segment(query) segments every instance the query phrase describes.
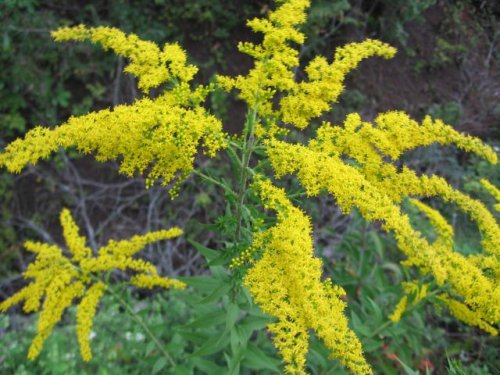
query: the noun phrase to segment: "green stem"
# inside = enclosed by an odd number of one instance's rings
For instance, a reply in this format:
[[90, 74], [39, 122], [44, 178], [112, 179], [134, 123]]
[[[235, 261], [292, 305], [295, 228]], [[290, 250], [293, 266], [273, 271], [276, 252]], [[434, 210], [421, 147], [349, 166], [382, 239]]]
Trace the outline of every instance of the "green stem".
[[371, 333], [368, 337], [369, 338], [371, 338], [375, 336], [386, 329], [388, 327], [395, 323], [391, 320], [389, 320], [387, 321], [381, 325]]
[[255, 123], [257, 119], [258, 107], [258, 92], [257, 97], [256, 104], [252, 110], [251, 115], [247, 117], [247, 122], [245, 129], [241, 162], [241, 176], [238, 194], [238, 204], [236, 214], [236, 221], [235, 242], [237, 243], [240, 241], [242, 217], [242, 209], [244, 204], [248, 179], [248, 169], [255, 141]]
[[[406, 309], [403, 314], [406, 314], [417, 308], [418, 306], [430, 297], [438, 294], [441, 293], [441, 288], [437, 288], [437, 289], [429, 293], [422, 299], [406, 308]], [[398, 323], [391, 320], [388, 320], [375, 329], [367, 338], [371, 338], [384, 331], [385, 329], [394, 324]]]
[[228, 145], [236, 148], [241, 150], [242, 148], [242, 146], [236, 142], [232, 141], [228, 141]]
[[195, 169], [191, 172], [201, 177], [206, 180], [211, 182], [216, 185], [221, 187], [227, 192], [236, 197], [239, 195], [236, 193], [226, 185], [219, 181]]
[[158, 349], [173, 367], [175, 367], [176, 363], [169, 353], [165, 350], [162, 344], [149, 328], [144, 321], [133, 309], [124, 299], [109, 286], [107, 288], [115, 299], [122, 305], [133, 319], [137, 321], [144, 331], [150, 338], [154, 343]]

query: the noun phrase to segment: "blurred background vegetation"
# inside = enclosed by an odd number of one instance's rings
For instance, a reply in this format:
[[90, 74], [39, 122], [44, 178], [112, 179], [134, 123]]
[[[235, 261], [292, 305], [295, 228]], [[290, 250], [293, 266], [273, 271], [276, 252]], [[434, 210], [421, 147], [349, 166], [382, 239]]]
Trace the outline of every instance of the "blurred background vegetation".
[[[36, 317], [23, 315], [19, 309], [0, 317], [0, 373], [11, 374], [224, 374], [272, 374], [280, 372], [280, 362], [264, 329], [269, 320], [251, 302], [234, 275], [227, 274], [221, 266], [228, 258], [216, 250], [224, 249], [223, 234], [234, 229], [234, 219], [227, 213], [225, 198], [214, 188], [188, 180], [173, 203], [164, 187], [154, 187], [145, 191], [143, 178], [126, 179], [118, 175], [115, 163], [98, 164], [71, 151], [61, 151], [55, 158], [14, 176], [0, 171], [0, 301], [24, 285], [20, 275], [31, 259], [21, 246], [26, 238], [61, 243], [58, 215], [62, 207], [70, 207], [94, 250], [110, 238], [122, 238], [175, 224], [185, 229], [186, 237], [148, 248], [144, 255], [158, 265], [160, 273], [190, 278], [188, 292], [142, 294], [124, 287], [115, 291], [135, 311], [135, 316], [111, 296], [104, 299], [95, 324], [94, 360], [86, 365], [80, 360], [74, 332], [74, 316], [65, 316], [65, 324], [55, 331], [39, 359], [31, 364], [25, 359]], [[55, 126], [70, 116], [133, 101], [141, 96], [133, 77], [121, 74], [126, 61], [89, 44], [54, 44], [49, 32], [59, 26], [79, 24], [115, 26], [156, 42], [178, 41], [186, 48], [193, 63], [201, 67], [197, 80], [208, 84], [216, 73], [235, 74], [246, 72], [252, 60], [236, 51], [237, 41], [259, 38], [247, 29], [244, 20], [263, 15], [274, 6], [271, 1], [173, 0], [136, 1], [2, 0], [0, 6], [0, 148], [36, 125]], [[358, 111], [368, 120], [384, 110], [404, 109], [419, 120], [426, 114], [439, 117], [460, 130], [482, 138], [500, 150], [500, 3], [494, 0], [313, 0], [306, 31], [308, 43], [300, 48], [302, 63], [319, 53], [331, 56], [337, 46], [369, 37], [381, 39], [398, 47], [398, 56], [389, 62], [375, 59], [366, 62], [348, 79], [346, 92], [325, 118], [339, 123], [348, 112]], [[306, 202], [303, 207], [314, 217], [316, 248], [325, 261], [326, 274], [348, 291], [350, 323], [361, 339], [376, 373], [500, 374], [498, 340], [465, 326], [422, 301], [414, 306], [397, 325], [387, 319], [403, 292], [398, 283], [414, 277], [398, 263], [402, 259], [392, 239], [354, 214], [342, 217], [331, 197]], [[406, 162], [421, 173], [439, 173], [457, 187], [488, 202], [477, 181], [480, 175], [500, 187], [500, 170], [451, 148], [429, 147], [409, 154]], [[244, 105], [218, 90], [211, 95], [209, 105], [230, 133], [238, 133], [244, 118]], [[469, 253], [478, 245], [477, 230], [452, 206], [444, 211], [455, 227], [459, 251]], [[344, 374], [331, 360], [323, 347], [313, 340], [309, 361], [312, 374]], [[138, 316], [155, 332], [173, 358], [175, 367], [158, 351], [136, 322]], [[201, 160], [199, 166], [227, 176], [231, 165], [221, 158], [212, 162]], [[426, 227], [416, 213], [415, 224]]]

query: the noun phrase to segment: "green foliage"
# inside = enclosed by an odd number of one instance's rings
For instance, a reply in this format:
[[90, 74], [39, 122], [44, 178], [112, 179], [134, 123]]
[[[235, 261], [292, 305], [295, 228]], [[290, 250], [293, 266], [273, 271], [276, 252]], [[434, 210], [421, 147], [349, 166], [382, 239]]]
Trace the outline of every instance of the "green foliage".
[[441, 104], [433, 104], [429, 109], [429, 114], [434, 117], [443, 119], [446, 123], [453, 124], [459, 124], [462, 114], [462, 109], [461, 104], [453, 101]]
[[458, 60], [460, 56], [467, 52], [466, 46], [459, 44], [453, 44], [445, 39], [441, 38], [437, 38], [436, 45], [431, 63], [431, 68], [438, 69]]
[[[221, 266], [212, 265], [208, 274], [181, 279], [189, 284], [189, 290], [155, 293], [145, 299], [125, 288], [119, 292], [123, 299], [147, 325], [164, 346], [177, 365], [173, 368], [140, 326], [119, 302], [111, 296], [104, 297], [93, 327], [96, 336], [92, 339], [94, 358], [87, 364], [79, 357], [74, 324], [75, 309], [71, 308], [64, 322], [47, 341], [46, 347], [36, 362], [26, 361], [26, 350], [35, 332], [34, 317], [0, 315], [0, 322], [0, 353], [1, 365], [4, 372], [17, 375], [32, 374], [156, 374], [275, 374], [279, 372], [280, 361], [264, 328], [271, 321], [251, 301], [249, 294]], [[365, 351], [378, 373], [397, 374], [404, 370], [409, 375], [415, 368], [425, 373], [425, 365], [430, 363], [438, 373], [481, 375], [493, 374], [498, 367], [495, 350], [477, 332], [464, 326], [457, 327], [461, 335], [456, 338], [448, 337], [444, 328], [429, 330], [429, 324], [430, 314], [423, 301], [408, 311], [400, 322], [394, 324], [388, 317], [401, 295], [398, 284], [411, 278], [398, 264], [398, 253], [392, 240], [356, 216], [337, 251], [333, 262], [325, 258], [327, 275], [332, 273], [349, 294], [348, 311], [352, 327], [362, 340]], [[346, 374], [341, 366], [328, 359], [329, 352], [317, 338], [312, 337], [307, 369], [313, 374]], [[192, 241], [193, 246], [203, 255], [209, 265], [220, 263], [221, 253]], [[452, 320], [445, 317], [442, 324], [449, 324]], [[474, 357], [478, 351], [482, 351], [481, 357]], [[467, 365], [473, 359], [477, 362]]]
[[397, 42], [409, 56], [415, 56], [416, 52], [409, 46], [409, 34], [405, 27], [407, 23], [413, 21], [421, 24], [424, 20], [424, 12], [437, 2], [434, 0], [421, 0], [407, 1], [403, 0], [391, 1], [384, 0], [375, 2], [366, 2], [366, 23], [368, 28], [377, 30], [388, 40]]
[[464, 364], [457, 360], [449, 360], [448, 365], [448, 374], [453, 375], [488, 375], [492, 374], [489, 369], [485, 366], [479, 366], [474, 364], [469, 366], [464, 366]]
[[[93, 373], [98, 374], [143, 373], [182, 374], [205, 373], [249, 374], [253, 371], [269, 375], [279, 371], [280, 362], [263, 328], [269, 323], [269, 318], [261, 313], [257, 307], [251, 303], [250, 297], [244, 289], [232, 290], [230, 281], [221, 266], [213, 266], [212, 274], [182, 279], [192, 286], [188, 292], [158, 293], [144, 301], [132, 296], [128, 290], [121, 291], [124, 301], [133, 308], [136, 315], [145, 322], [175, 362], [175, 367], [165, 358], [141, 327], [126, 311], [123, 306], [111, 297], [104, 298], [93, 328], [96, 335], [93, 341], [94, 360], [85, 364], [78, 355], [78, 346], [71, 322], [58, 329], [46, 343], [46, 348], [36, 362], [26, 362], [26, 346], [35, 332], [30, 318], [0, 316], [1, 328], [10, 332], [0, 337], [0, 347], [7, 352], [0, 351], [3, 370], [13, 374], [78, 374]], [[12, 328], [21, 325], [28, 333], [20, 338]], [[213, 250], [199, 247], [213, 261]], [[74, 322], [75, 309], [70, 309], [68, 321]]]

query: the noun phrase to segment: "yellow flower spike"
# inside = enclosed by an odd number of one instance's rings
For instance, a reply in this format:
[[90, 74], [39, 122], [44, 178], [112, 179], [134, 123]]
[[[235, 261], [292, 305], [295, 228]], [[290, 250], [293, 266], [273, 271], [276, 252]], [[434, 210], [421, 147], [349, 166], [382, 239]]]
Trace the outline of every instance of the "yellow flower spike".
[[137, 274], [130, 279], [131, 284], [141, 288], [151, 289], [157, 287], [183, 289], [186, 287], [186, 284], [180, 281], [168, 278], [155, 275], [141, 274]]
[[[234, 78], [218, 76], [217, 80], [220, 86], [226, 90], [237, 88], [239, 92], [239, 97], [247, 103], [249, 108], [258, 108], [259, 116], [272, 119], [275, 115], [273, 108], [273, 98], [278, 91], [290, 91], [296, 86], [294, 69], [299, 65], [299, 55], [298, 48], [291, 47], [290, 43], [303, 44], [305, 37], [298, 27], [306, 21], [306, 11], [310, 4], [309, 0], [288, 0], [279, 2], [278, 8], [270, 13], [268, 19], [252, 19], [246, 23], [254, 31], [263, 33], [263, 40], [261, 44], [257, 45], [248, 42], [240, 43], [238, 47], [240, 51], [253, 57], [255, 61], [254, 66], [246, 76], [238, 76]], [[258, 135], [263, 135], [262, 130]]]
[[83, 360], [88, 362], [92, 357], [90, 345], [90, 335], [92, 330], [93, 320], [95, 316], [98, 303], [106, 288], [104, 284], [100, 282], [96, 282], [89, 288], [79, 304], [78, 304], [76, 316], [77, 324], [76, 331], [77, 329], [77, 336], [80, 348], [80, 352]]
[[344, 292], [341, 288], [333, 286], [330, 280], [322, 282], [322, 261], [315, 257], [312, 243], [310, 219], [299, 209], [293, 206], [283, 190], [273, 186], [270, 181], [257, 178], [253, 186], [261, 198], [265, 208], [277, 211], [278, 221], [276, 225], [262, 233], [257, 233], [250, 254], [258, 247], [262, 250], [262, 257], [255, 261], [244, 278], [244, 282], [258, 305], [268, 314], [277, 318], [277, 322], [271, 324], [268, 328], [273, 335], [273, 340], [285, 363], [286, 372], [292, 374], [305, 374], [306, 355], [308, 351], [309, 329], [313, 329], [317, 335], [331, 351], [332, 357], [336, 358], [354, 373], [361, 374], [368, 374], [372, 372], [364, 358], [360, 342], [348, 326], [347, 320], [343, 313], [346, 304], [339, 298]]
[[18, 304], [27, 299], [31, 294], [32, 290], [34, 286], [34, 283], [32, 283], [18, 291], [17, 293], [8, 298], [1, 302], [0, 303], [0, 312], [4, 312], [6, 311], [13, 306]]
[[304, 321], [303, 313], [291, 299], [290, 290], [294, 286], [286, 284], [291, 280], [286, 278], [285, 272], [280, 264], [283, 260], [279, 260], [279, 255], [273, 255], [265, 253], [248, 272], [244, 281], [255, 301], [265, 313], [278, 318], [278, 322], [269, 324], [268, 329], [273, 335], [274, 346], [278, 349], [285, 363], [285, 371], [290, 374], [300, 374], [304, 372], [309, 343], [308, 323]]
[[55, 325], [60, 321], [65, 310], [71, 305], [74, 298], [82, 297], [85, 287], [83, 283], [78, 281], [71, 283], [64, 273], [58, 277], [54, 277], [46, 291], [46, 295], [38, 321], [37, 333], [30, 346], [28, 353], [28, 359], [33, 360], [37, 358], [41, 351], [45, 341], [51, 333]]
[[35, 262], [28, 265], [27, 269], [24, 273], [24, 277], [34, 277], [35, 274], [45, 269], [53, 266], [58, 263], [63, 263], [67, 260], [63, 256], [62, 250], [56, 246], [38, 242], [26, 241], [24, 245], [25, 249], [33, 252], [37, 254]]
[[65, 123], [52, 130], [38, 127], [28, 132], [24, 139], [18, 139], [8, 145], [0, 155], [0, 165], [4, 165], [10, 172], [19, 172], [28, 164], [35, 164], [41, 159], [47, 158], [61, 147], [75, 147], [82, 153], [96, 152], [96, 160], [101, 162], [121, 158], [120, 172], [129, 176], [148, 170], [148, 179], [152, 181], [160, 179], [163, 185], [169, 184], [179, 172], [184, 178], [192, 171], [194, 158], [198, 151], [198, 145], [201, 144], [206, 154], [212, 157], [220, 149], [226, 147], [221, 122], [201, 108], [189, 109], [178, 103], [173, 92], [168, 92], [154, 100], [148, 99], [137, 100], [133, 105], [120, 105], [111, 110], [105, 110], [78, 117], [72, 117]]
[[86, 258], [90, 257], [92, 253], [91, 249], [85, 246], [86, 239], [79, 235], [79, 229], [73, 219], [69, 210], [67, 209], [63, 209], [60, 215], [60, 219], [63, 230], [63, 235], [69, 250], [73, 255], [76, 261]]
[[57, 258], [62, 256], [62, 252], [57, 246], [38, 242], [31, 241], [27, 240], [23, 245], [26, 250], [44, 257], [50, 256], [51, 257]]
[[99, 253], [100, 256], [109, 255], [130, 257], [136, 254], [140, 250], [149, 244], [163, 240], [165, 240], [177, 237], [183, 234], [183, 232], [180, 228], [174, 227], [167, 230], [164, 230], [149, 232], [143, 235], [137, 235], [127, 240], [118, 241], [110, 240], [106, 246], [100, 248]]
[[444, 124], [441, 120], [432, 120], [428, 115], [420, 124], [401, 111], [390, 111], [378, 115], [373, 124], [363, 121], [358, 113], [348, 113], [343, 127], [335, 126], [325, 122], [318, 130], [316, 138], [310, 141], [310, 147], [316, 150], [345, 154], [363, 164], [368, 163], [379, 165], [383, 163], [382, 156], [388, 156], [394, 160], [398, 159], [403, 153], [423, 146], [427, 146], [436, 143], [443, 145], [453, 145], [465, 151], [474, 153], [493, 164], [497, 163], [497, 156], [493, 148], [483, 143], [479, 139], [462, 134], [456, 131], [449, 125]]
[[499, 212], [500, 212], [500, 189], [498, 189], [486, 179], [481, 179], [481, 183], [486, 190], [494, 197], [497, 202], [498, 203], [494, 205], [495, 210]]
[[496, 152], [489, 146], [483, 143], [480, 139], [459, 133], [440, 119], [433, 120], [430, 116], [426, 116], [420, 125], [416, 121], [411, 119], [407, 114], [401, 111], [392, 111], [379, 114], [375, 121], [378, 127], [388, 139], [388, 143], [393, 149], [395, 154], [391, 154], [389, 149], [384, 152], [395, 159], [399, 157], [401, 153], [420, 147], [436, 143], [443, 145], [453, 145], [465, 151], [474, 153], [488, 161], [492, 164], [496, 164], [497, 160]]
[[87, 260], [83, 260], [80, 264], [82, 271], [87, 274], [95, 272], [103, 272], [115, 269], [124, 271], [129, 269], [138, 272], [142, 272], [150, 274], [156, 274], [156, 267], [151, 263], [141, 259], [133, 259], [127, 256], [113, 255], [103, 255]]
[[394, 168], [390, 174], [386, 174], [383, 180], [377, 180], [373, 176], [365, 175], [372, 184], [393, 197], [396, 202], [400, 201], [403, 196], [408, 195], [430, 198], [431, 197], [439, 197], [445, 202], [455, 204], [476, 223], [482, 235], [481, 243], [485, 251], [489, 253], [500, 255], [500, 228], [495, 218], [482, 202], [472, 198], [463, 193], [452, 188], [443, 178], [436, 176], [424, 176], [418, 177], [415, 172], [404, 167], [399, 174]]
[[443, 294], [438, 297], [448, 308], [453, 316], [460, 320], [469, 325], [478, 327], [479, 328], [493, 336], [498, 336], [498, 330], [494, 327], [483, 320], [480, 315], [479, 315], [464, 304]]
[[423, 299], [427, 297], [428, 292], [429, 284], [420, 285], [416, 280], [412, 282], [403, 282], [402, 284], [405, 291], [405, 295], [401, 299], [396, 306], [393, 312], [388, 318], [394, 322], [399, 322], [402, 316], [409, 307], [414, 306], [418, 303]]
[[453, 243], [454, 232], [453, 228], [441, 214], [438, 210], [436, 210], [421, 202], [415, 199], [411, 199], [410, 201], [412, 204], [414, 206], [427, 216], [433, 227], [438, 235], [437, 241], [444, 246], [452, 249]]
[[347, 74], [358, 66], [362, 60], [372, 56], [378, 56], [391, 59], [397, 51], [394, 47], [376, 40], [369, 39], [359, 43], [352, 43], [336, 49], [334, 61], [330, 65], [323, 56], [315, 57], [306, 68], [309, 80], [295, 85], [291, 93], [280, 100], [282, 118], [284, 122], [292, 124], [300, 129], [307, 127], [311, 119], [317, 118], [324, 112], [330, 109], [331, 103], [335, 102], [344, 89], [343, 83]]
[[63, 27], [51, 33], [53, 37], [57, 42], [72, 41], [81, 41], [89, 40], [93, 43], [100, 43], [104, 48], [113, 50], [116, 54], [130, 59], [131, 63], [125, 68], [125, 71], [134, 75], [139, 79], [139, 86], [146, 94], [150, 88], [157, 87], [161, 84], [175, 78], [183, 82], [190, 82], [198, 70], [195, 66], [190, 65], [186, 65], [187, 58], [185, 52], [176, 44], [165, 44], [162, 51], [154, 42], [140, 40], [135, 34], [127, 35], [117, 28], [103, 27], [88, 28], [83, 25], [79, 25], [74, 27]]
[[64, 209], [60, 216], [64, 237], [73, 256], [67, 258], [58, 246], [29, 241], [25, 243], [26, 249], [36, 254], [36, 258], [28, 267], [24, 275], [25, 279], [33, 278], [32, 282], [4, 301], [0, 303], [0, 311], [5, 311], [16, 304], [24, 302], [23, 308], [25, 312], [38, 311], [43, 300], [37, 328], [37, 335], [33, 340], [28, 353], [28, 358], [34, 360], [40, 353], [44, 343], [56, 324], [60, 321], [65, 310], [71, 306], [74, 299], [81, 299], [77, 309], [77, 334], [82, 358], [86, 361], [91, 359], [89, 337], [98, 302], [106, 287], [101, 281], [95, 281], [97, 276], [115, 270], [131, 271], [135, 273], [131, 278], [131, 284], [143, 288], [151, 288], [155, 286], [166, 288], [185, 288], [184, 282], [158, 276], [155, 265], [144, 260], [131, 258], [140, 250], [150, 243], [173, 238], [182, 234], [182, 230], [176, 227], [166, 230], [162, 230], [132, 237], [130, 240], [110, 241], [107, 246], [100, 249], [97, 256], [92, 256], [90, 249], [86, 248], [84, 238], [79, 236], [79, 231], [69, 211]]
[[27, 133], [24, 138], [10, 143], [0, 154], [0, 165], [15, 173], [19, 172], [28, 164], [35, 164], [41, 159], [47, 158], [60, 148], [74, 147], [83, 154], [94, 153], [98, 161], [121, 159], [119, 171], [127, 176], [147, 172], [146, 181], [148, 187], [158, 180], [165, 186], [176, 180], [170, 195], [176, 196], [178, 185], [192, 172], [194, 159], [200, 147], [207, 156], [214, 157], [217, 151], [226, 147], [225, 135], [220, 121], [206, 111], [202, 104], [210, 89], [201, 85], [191, 90], [190, 83], [197, 68], [186, 64], [187, 58], [182, 48], [175, 44], [166, 44], [162, 51], [155, 43], [141, 40], [135, 35], [126, 35], [117, 29], [106, 27], [87, 28], [82, 25], [56, 30], [53, 35], [57, 41], [87, 40], [98, 43], [131, 60], [126, 70], [139, 78], [139, 84], [145, 91], [164, 82], [171, 82], [174, 86], [155, 99], [146, 98], [137, 100], [132, 105], [121, 105], [73, 118], [53, 129], [36, 127]]
[[[40, 304], [43, 296], [46, 292], [48, 287], [54, 276], [50, 274], [43, 272], [39, 272], [38, 274], [31, 276], [36, 278], [36, 282], [30, 283], [26, 288], [26, 293], [24, 297], [23, 311], [27, 313], [38, 311], [40, 308]], [[30, 277], [25, 274], [24, 277]]]
[[374, 125], [363, 121], [358, 113], [348, 114], [343, 128], [325, 123], [318, 129], [317, 137], [309, 142], [308, 148], [334, 157], [345, 155], [358, 163], [357, 169], [374, 187], [383, 192], [397, 204], [406, 196], [431, 197], [439, 197], [446, 202], [454, 203], [476, 223], [483, 237], [482, 244], [485, 251], [494, 254], [500, 254], [500, 228], [494, 217], [483, 204], [452, 188], [443, 178], [436, 176], [419, 176], [411, 169], [403, 167], [399, 170], [391, 163], [385, 161], [384, 157], [387, 156], [396, 161], [403, 153], [416, 148], [436, 143], [445, 145], [452, 144], [466, 151], [474, 153], [493, 164], [497, 163], [497, 155], [493, 149], [476, 138], [461, 134], [439, 120], [433, 121], [428, 115], [420, 124], [401, 111], [392, 111], [378, 115]]
[[396, 306], [393, 312], [389, 317], [390, 320], [394, 322], [398, 322], [400, 321], [402, 316], [407, 309], [408, 303], [408, 298], [405, 294], [400, 300]]
[[[478, 267], [464, 256], [440, 244], [430, 244], [411, 225], [408, 216], [402, 213], [398, 203], [393, 200], [387, 192], [368, 180], [359, 167], [346, 164], [340, 157], [319, 151], [300, 145], [294, 145], [273, 139], [267, 142], [267, 152], [273, 168], [278, 176], [295, 173], [309, 195], [317, 195], [324, 189], [334, 196], [343, 212], [347, 213], [356, 207], [367, 221], [381, 221], [385, 230], [393, 232], [399, 247], [408, 257], [407, 264], [419, 267], [424, 274], [431, 273], [440, 286], [448, 282], [453, 293], [462, 297], [465, 303], [483, 319], [491, 324], [500, 321], [500, 292], [498, 281], [490, 278]], [[459, 207], [465, 204], [456, 192], [453, 196], [444, 199], [459, 203]], [[485, 218], [479, 218], [486, 233], [495, 233], [495, 226], [486, 229]], [[495, 245], [496, 238], [486, 238], [482, 244]], [[492, 246], [489, 250], [498, 251], [498, 247]]]

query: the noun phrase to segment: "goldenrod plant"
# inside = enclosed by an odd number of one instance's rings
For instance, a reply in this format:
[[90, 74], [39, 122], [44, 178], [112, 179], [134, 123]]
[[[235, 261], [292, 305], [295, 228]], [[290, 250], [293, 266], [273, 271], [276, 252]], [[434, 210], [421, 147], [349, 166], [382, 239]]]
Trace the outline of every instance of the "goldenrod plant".
[[[157, 181], [170, 188], [174, 199], [191, 173], [215, 185], [233, 198], [234, 235], [227, 239], [234, 249], [241, 249], [227, 264], [228, 272], [241, 275], [240, 279], [262, 311], [273, 318], [268, 330], [289, 374], [306, 374], [310, 335], [315, 334], [342, 365], [354, 374], [369, 374], [373, 371], [364, 354], [361, 341], [350, 327], [344, 311], [346, 304], [345, 291], [330, 278], [325, 278], [322, 261], [314, 252], [311, 219], [277, 182], [284, 175], [295, 176], [309, 198], [327, 194], [332, 195], [345, 215], [356, 209], [366, 221], [379, 223], [393, 237], [405, 257], [404, 268], [418, 270], [425, 282], [417, 280], [402, 285], [406, 294], [395, 308], [390, 320], [399, 321], [409, 306], [425, 301], [427, 294], [436, 295], [432, 302], [448, 308], [455, 318], [497, 336], [500, 317], [500, 229], [496, 218], [483, 203], [457, 190], [438, 175], [421, 175], [401, 163], [401, 156], [413, 149], [434, 144], [453, 145], [496, 165], [497, 153], [479, 139], [458, 132], [441, 120], [428, 117], [418, 122], [402, 111], [380, 113], [373, 121], [364, 120], [359, 113], [349, 113], [341, 125], [322, 120], [343, 92], [346, 76], [368, 57], [393, 58], [397, 49], [380, 41], [370, 39], [338, 47], [333, 57], [316, 56], [305, 67], [306, 78], [299, 81], [296, 74], [299, 63], [299, 49], [306, 41], [301, 28], [307, 17], [309, 0], [280, 0], [267, 17], [248, 20], [248, 26], [263, 37], [261, 43], [240, 42], [238, 50], [254, 58], [254, 64], [247, 74], [234, 77], [218, 76], [216, 82], [206, 85], [192, 83], [198, 68], [187, 63], [186, 52], [177, 44], [158, 45], [109, 27], [64, 27], [52, 32], [56, 42], [91, 41], [130, 60], [124, 71], [135, 76], [145, 96], [131, 103], [73, 118], [53, 129], [37, 127], [7, 146], [0, 155], [0, 164], [12, 172], [19, 172], [26, 166], [47, 158], [61, 148], [73, 147], [83, 154], [93, 154], [98, 161], [119, 160], [121, 173], [130, 176], [145, 174], [148, 187]], [[80, 299], [77, 312], [77, 331], [83, 359], [90, 360], [89, 336], [98, 301], [107, 288], [103, 275], [116, 269], [133, 273], [129, 283], [139, 287], [183, 287], [184, 283], [159, 276], [154, 265], [132, 257], [147, 244], [181, 235], [180, 229], [175, 228], [134, 237], [129, 241], [111, 242], [94, 254], [80, 234], [67, 209], [60, 215], [69, 255], [56, 245], [27, 242], [26, 249], [38, 255], [23, 276], [36, 280], [0, 304], [2, 312], [23, 300], [25, 312], [41, 310], [38, 331], [27, 356], [32, 359], [38, 355], [46, 338], [74, 299]], [[248, 108], [242, 134], [235, 138], [225, 134], [220, 120], [206, 108], [207, 95], [216, 88], [237, 92]], [[473, 254], [465, 255], [455, 249], [454, 230], [443, 215], [429, 204], [429, 198], [436, 198], [461, 210], [476, 224], [481, 236], [481, 246]], [[239, 166], [236, 186], [196, 169], [194, 161], [200, 150], [210, 158], [224, 150]], [[436, 240], [430, 240], [414, 227], [404, 206], [408, 202], [425, 216], [436, 232]], [[273, 211], [275, 217], [266, 222], [254, 218], [247, 206], [250, 197], [260, 202], [260, 209]], [[482, 185], [498, 200], [498, 189], [484, 179]], [[311, 139], [304, 143], [293, 143], [296, 131]], [[251, 243], [245, 243], [243, 232], [253, 233]], [[314, 136], [308, 126], [319, 123]], [[161, 94], [149, 97], [152, 87]]]
[[61, 211], [60, 219], [69, 256], [65, 255], [62, 249], [55, 245], [28, 241], [24, 244], [26, 249], [36, 254], [34, 262], [30, 264], [24, 274], [25, 279], [35, 279], [11, 297], [0, 303], [0, 311], [4, 311], [13, 305], [24, 302], [23, 309], [26, 312], [40, 311], [37, 336], [33, 340], [28, 352], [28, 359], [34, 359], [39, 355], [45, 341], [65, 311], [72, 303], [73, 299], [81, 299], [77, 309], [77, 334], [82, 358], [87, 361], [92, 358], [89, 341], [92, 327], [92, 321], [95, 315], [98, 302], [106, 288], [106, 284], [97, 275], [116, 269], [121, 270], [129, 270], [135, 273], [130, 279], [130, 283], [140, 288], [152, 288], [156, 286], [182, 288], [186, 285], [179, 281], [159, 276], [155, 266], [144, 260], [132, 257], [149, 243], [176, 237], [183, 233], [179, 228], [150, 232], [141, 236], [134, 236], [129, 240], [109, 241], [108, 245], [99, 249], [97, 256], [93, 255], [91, 249], [86, 246], [84, 237], [80, 236], [79, 229], [67, 209]]

